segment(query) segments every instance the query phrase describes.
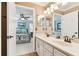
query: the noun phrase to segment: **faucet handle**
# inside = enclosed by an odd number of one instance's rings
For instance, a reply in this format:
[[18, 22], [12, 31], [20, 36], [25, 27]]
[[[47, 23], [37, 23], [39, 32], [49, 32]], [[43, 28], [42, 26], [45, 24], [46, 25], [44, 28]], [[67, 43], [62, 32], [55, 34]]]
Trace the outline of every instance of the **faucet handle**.
[[72, 35], [72, 38], [77, 37], [74, 35]]
[[64, 36], [64, 41], [67, 41], [68, 40], [68, 36], [66, 36], [68, 35]]

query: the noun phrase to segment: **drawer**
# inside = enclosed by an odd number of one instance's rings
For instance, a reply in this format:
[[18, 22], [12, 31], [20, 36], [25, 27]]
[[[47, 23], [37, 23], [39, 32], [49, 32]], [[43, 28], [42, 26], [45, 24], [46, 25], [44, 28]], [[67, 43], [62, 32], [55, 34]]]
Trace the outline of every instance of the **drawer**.
[[53, 53], [51, 53], [46, 49], [44, 49], [44, 56], [53, 56]]
[[61, 52], [56, 49], [54, 49], [54, 56], [67, 56], [65, 54]]
[[53, 47], [49, 44], [45, 42], [44, 43], [44, 48], [48, 50], [52, 53], [53, 53]]

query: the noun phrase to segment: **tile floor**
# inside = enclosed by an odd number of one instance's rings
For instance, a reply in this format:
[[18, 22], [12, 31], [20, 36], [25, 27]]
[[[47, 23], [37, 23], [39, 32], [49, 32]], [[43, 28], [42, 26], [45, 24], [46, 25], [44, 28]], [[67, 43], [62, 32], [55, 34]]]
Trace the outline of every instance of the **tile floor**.
[[33, 46], [32, 41], [29, 43], [16, 44], [16, 55], [22, 55], [26, 54], [30, 52], [33, 52]]

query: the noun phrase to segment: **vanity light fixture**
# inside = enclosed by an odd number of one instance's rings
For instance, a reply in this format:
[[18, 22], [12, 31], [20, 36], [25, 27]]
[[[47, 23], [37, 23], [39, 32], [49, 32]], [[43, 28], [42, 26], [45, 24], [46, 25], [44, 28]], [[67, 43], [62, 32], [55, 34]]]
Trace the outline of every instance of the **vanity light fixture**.
[[50, 4], [49, 5], [45, 11], [44, 12], [45, 15], [49, 14], [48, 15], [52, 13], [56, 10], [58, 10], [58, 5], [61, 4], [63, 6], [67, 4], [69, 2], [54, 2]]
[[44, 14], [47, 14], [47, 10], [46, 11], [45, 9]]
[[55, 3], [54, 6], [54, 10], [58, 10], [58, 7]]
[[47, 7], [47, 8], [44, 12], [44, 14], [48, 14], [49, 15], [55, 11], [53, 10], [57, 10], [58, 8], [58, 7], [56, 3], [52, 3], [52, 5], [51, 3], [49, 7]]
[[50, 10], [53, 14], [54, 10], [53, 9]]
[[50, 9], [51, 12], [54, 12], [54, 6], [55, 5], [51, 4]]

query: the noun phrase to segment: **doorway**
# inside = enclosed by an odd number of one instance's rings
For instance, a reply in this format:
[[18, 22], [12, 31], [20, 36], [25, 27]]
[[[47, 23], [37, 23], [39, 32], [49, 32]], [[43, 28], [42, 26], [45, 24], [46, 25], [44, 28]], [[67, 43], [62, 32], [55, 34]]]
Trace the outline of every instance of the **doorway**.
[[34, 30], [33, 21], [33, 10], [27, 7], [21, 6], [16, 6], [16, 55], [23, 55], [28, 53], [33, 52], [33, 35], [34, 31], [33, 28]]
[[[18, 21], [16, 20], [18, 18], [16, 17], [17, 15], [16, 15], [16, 6], [14, 2], [5, 2], [1, 4], [1, 6], [2, 8], [1, 9], [2, 10], [2, 13], [1, 13], [1, 19], [2, 21], [1, 21], [2, 28], [1, 29], [3, 30], [1, 32], [2, 32], [2, 35], [1, 35], [2, 38], [1, 39], [2, 39], [1, 42], [3, 42], [1, 43], [2, 46], [1, 46], [1, 52], [2, 54], [1, 54], [2, 56], [15, 56], [16, 55], [16, 45], [21, 43], [25, 43], [25, 42], [20, 42], [16, 44], [16, 39], [18, 39], [16, 38], [16, 29], [17, 27], [16, 27], [16, 22]], [[26, 40], [27, 42], [32, 42], [33, 44], [31, 45], [33, 48], [31, 51], [30, 48], [29, 49], [28, 51], [26, 50], [25, 53], [22, 54], [19, 54], [19, 55], [22, 55], [26, 53], [28, 53], [35, 50], [35, 43], [34, 43], [35, 41], [34, 38], [36, 38], [34, 37], [35, 36], [35, 10], [31, 8], [28, 8], [28, 7], [18, 6], [22, 8], [25, 8], [26, 9], [26, 8], [30, 10], [32, 10], [33, 13], [32, 15], [33, 16], [33, 19], [32, 20], [33, 20], [33, 23], [32, 24], [33, 24], [33, 32], [31, 32], [29, 31], [29, 35], [30, 37], [29, 38], [31, 38], [30, 40]], [[29, 17], [26, 17], [25, 14], [22, 13], [20, 15], [22, 19], [22, 21], [29, 18]], [[23, 38], [24, 40], [26, 36], [23, 36], [19, 40]], [[20, 26], [22, 28], [22, 27], [25, 27], [24, 22], [23, 25]], [[24, 29], [22, 31], [23, 31], [22, 33], [26, 33], [24, 32], [25, 30]], [[33, 33], [33, 36], [32, 36], [32, 33]], [[26, 30], [28, 32], [28, 30]], [[24, 46], [23, 44], [22, 46]], [[25, 18], [23, 19], [23, 18]], [[2, 7], [3, 6], [3, 7]], [[34, 20], [33, 19], [34, 19]], [[33, 32], [34, 32], [34, 33]], [[33, 39], [32, 38], [33, 38]], [[22, 40], [23, 41], [23, 40]], [[30, 46], [29, 47], [30, 47]]]

